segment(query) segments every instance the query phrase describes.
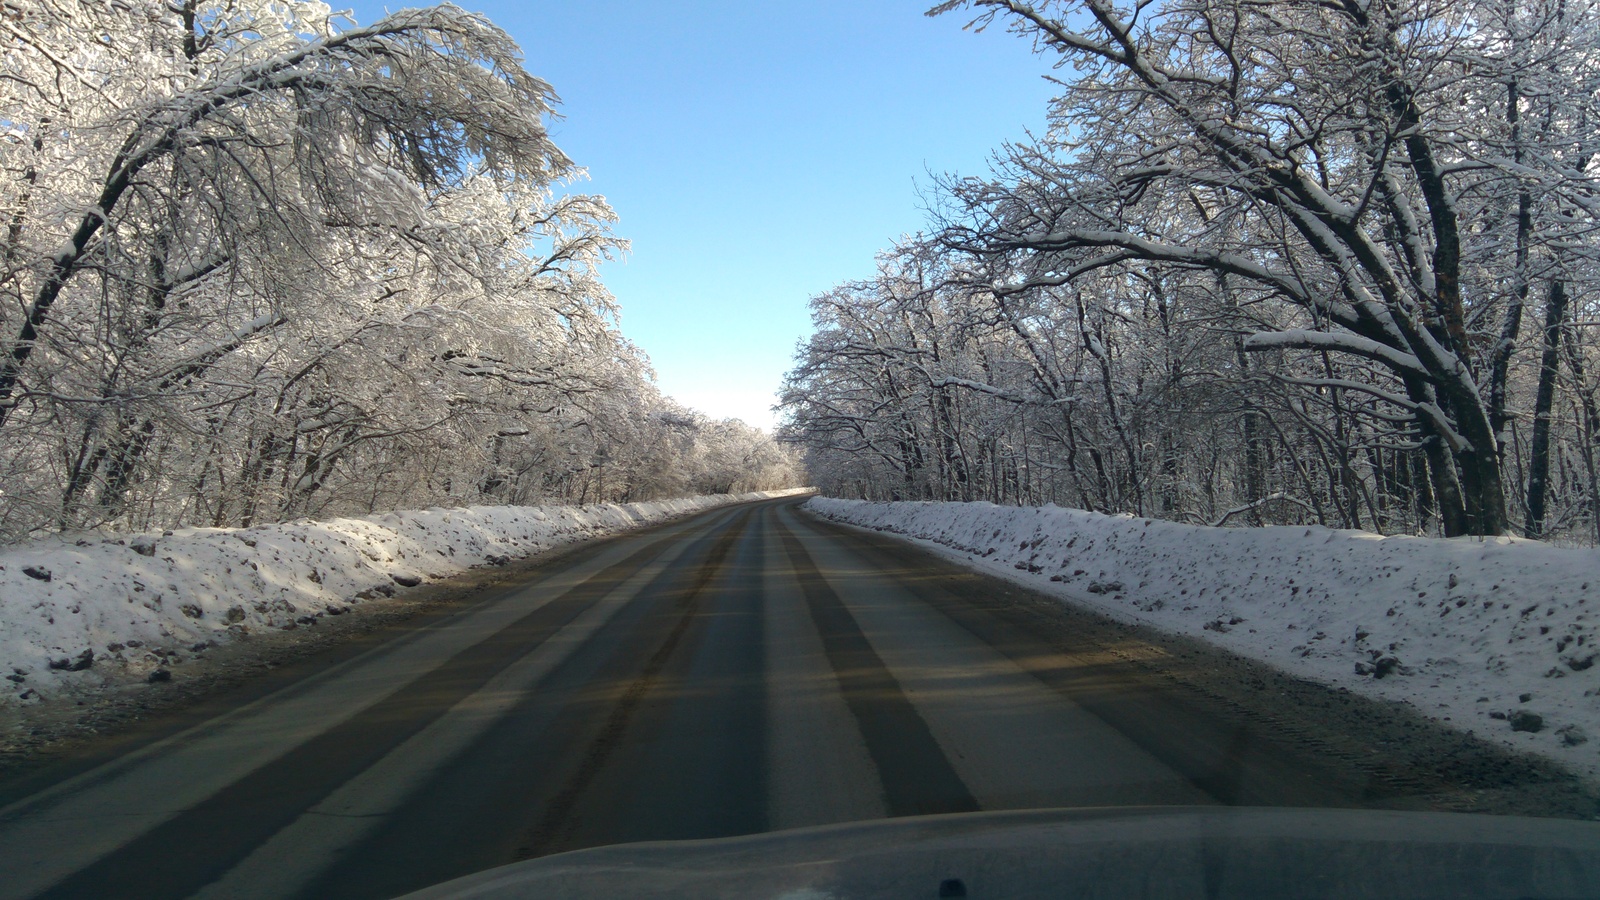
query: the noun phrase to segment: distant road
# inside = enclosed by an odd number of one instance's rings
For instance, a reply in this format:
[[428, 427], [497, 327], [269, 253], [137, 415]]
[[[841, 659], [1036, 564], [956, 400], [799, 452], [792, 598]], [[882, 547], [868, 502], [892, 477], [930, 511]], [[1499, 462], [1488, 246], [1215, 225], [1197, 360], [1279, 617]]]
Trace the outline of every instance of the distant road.
[[1294, 742], [1273, 735], [1130, 661], [1135, 654], [1053, 620], [1014, 587], [964, 571], [895, 540], [822, 522], [786, 498], [718, 510], [584, 548], [544, 567], [524, 583], [491, 592], [247, 704], [78, 773], [0, 809], [0, 897], [115, 898], [388, 897], [517, 859], [618, 842], [723, 836], [868, 818], [984, 809], [1141, 804], [1359, 805], [1383, 800], [1384, 788]]

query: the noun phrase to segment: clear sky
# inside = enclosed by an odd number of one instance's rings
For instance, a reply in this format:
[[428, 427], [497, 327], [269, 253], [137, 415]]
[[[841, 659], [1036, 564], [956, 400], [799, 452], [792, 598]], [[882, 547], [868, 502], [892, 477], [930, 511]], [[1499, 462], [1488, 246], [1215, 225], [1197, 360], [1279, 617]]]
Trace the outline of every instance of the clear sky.
[[[1042, 127], [1049, 90], [1047, 61], [1032, 54], [1030, 44], [998, 29], [975, 35], [960, 11], [930, 20], [922, 14], [935, 0], [712, 0], [524, 3], [457, 0], [465, 8], [480, 10], [520, 41], [530, 72], [550, 82], [561, 97], [563, 116], [551, 129], [558, 146], [590, 173], [586, 191], [604, 195], [621, 216], [617, 233], [633, 242], [627, 260], [607, 266], [602, 276], [623, 307], [623, 332], [651, 356], [662, 391], [714, 417], [735, 417], [770, 429], [774, 396], [798, 341], [809, 332], [807, 300], [838, 282], [871, 274], [874, 253], [924, 225], [917, 187], [929, 185], [929, 172], [981, 173], [993, 148]], [[384, 3], [360, 3], [353, 10], [363, 25], [381, 17]]]

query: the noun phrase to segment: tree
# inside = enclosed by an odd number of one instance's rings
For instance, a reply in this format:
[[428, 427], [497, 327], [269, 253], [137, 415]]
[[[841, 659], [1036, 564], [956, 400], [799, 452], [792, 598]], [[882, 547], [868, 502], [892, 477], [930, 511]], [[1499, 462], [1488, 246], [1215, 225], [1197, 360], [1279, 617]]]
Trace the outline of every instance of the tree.
[[[157, 270], [151, 290], [159, 295], [229, 264], [233, 243], [262, 222], [263, 205], [287, 226], [329, 217], [401, 224], [420, 192], [382, 188], [396, 175], [430, 186], [458, 176], [474, 161], [493, 174], [545, 182], [571, 165], [546, 137], [543, 118], [551, 109], [550, 87], [522, 70], [514, 42], [486, 20], [448, 5], [394, 14], [372, 26], [336, 32], [317, 7], [296, 4], [286, 18], [269, 6], [249, 15], [232, 6], [203, 17], [192, 0], [178, 12], [166, 9], [173, 51], [143, 97], [112, 98], [109, 121], [70, 131], [73, 142], [97, 142], [106, 160], [66, 221], [65, 239], [53, 246], [44, 234], [28, 243], [51, 245], [28, 280], [19, 328], [0, 362], [0, 426], [14, 409], [20, 379], [63, 292], [97, 255], [146, 257]], [[60, 77], [77, 73], [53, 54], [40, 32], [70, 33], [73, 12], [88, 13], [91, 7], [45, 6], [30, 29], [8, 26], [22, 58]], [[171, 278], [165, 254], [199, 224], [222, 239], [210, 258]], [[146, 252], [116, 245], [141, 230], [149, 235]], [[38, 143], [58, 121], [45, 115], [31, 124]], [[108, 55], [92, 31], [77, 38]], [[20, 247], [27, 222], [14, 218]], [[134, 6], [120, 13], [131, 20], [145, 11]], [[111, 34], [132, 26], [111, 21]], [[147, 301], [158, 313], [165, 296]], [[128, 272], [118, 280], [137, 283], [139, 276]], [[378, 185], [360, 176], [376, 173]]]
[[[1575, 535], [1600, 521], [1593, 434], [1593, 352], [1582, 336], [1593, 319], [1600, 16], [1591, 4], [1255, 2], [1043, 3], [982, 0], [938, 6], [933, 14], [969, 6], [979, 28], [1004, 21], [1064, 70], [1046, 134], [999, 150], [988, 174], [937, 182], [929, 237], [896, 246], [873, 279], [843, 285], [813, 299], [814, 327], [785, 386], [786, 438], [807, 447], [818, 486], [854, 496], [1059, 503], [1208, 524], [1314, 523], [1395, 533], [1501, 534], [1521, 521], [1525, 533]], [[1545, 303], [1537, 354], [1522, 344], [1524, 310]]]
[[[7, 79], [1, 81], [0, 204], [7, 216], [0, 294], [0, 535], [9, 540], [49, 528], [246, 524], [291, 516], [340, 514], [418, 504], [646, 499], [689, 483], [651, 480], [648, 461], [616, 450], [670, 403], [654, 389], [646, 358], [622, 337], [598, 267], [626, 249], [605, 200], [573, 189], [581, 173], [550, 140], [545, 126], [557, 100], [549, 85], [525, 71], [516, 44], [488, 20], [448, 5], [400, 12], [366, 27], [342, 22], [318, 2], [104, 3], [41, 0], [0, 16]], [[597, 457], [624, 461], [591, 472]]]
[[[1062, 283], [1138, 261], [1174, 269], [1202, 269], [1253, 285], [1299, 313], [1281, 327], [1248, 334], [1243, 347], [1252, 352], [1296, 350], [1356, 357], [1373, 373], [1338, 388], [1366, 393], [1411, 415], [1447, 534], [1498, 534], [1509, 528], [1495, 413], [1481, 385], [1486, 371], [1471, 323], [1489, 320], [1495, 279], [1516, 267], [1516, 260], [1475, 257], [1471, 230], [1487, 191], [1510, 182], [1539, 197], [1560, 196], [1589, 205], [1593, 179], [1560, 163], [1552, 148], [1589, 137], [1578, 118], [1551, 117], [1537, 140], [1520, 132], [1510, 155], [1507, 116], [1482, 115], [1484, 97], [1504, 98], [1505, 83], [1527, 71], [1526, 55], [1503, 50], [1528, 36], [1505, 26], [1490, 4], [1185, 2], [1127, 8], [1105, 0], [1073, 4], [980, 0], [940, 5], [935, 14], [966, 5], [979, 10], [979, 28], [1001, 18], [1078, 71], [1054, 105], [1051, 134], [1036, 146], [1009, 148], [1002, 178], [953, 186], [968, 215], [945, 231], [950, 247], [981, 255], [1026, 254], [1029, 280]], [[1594, 57], [1593, 14], [1565, 19], [1587, 23], [1574, 31], [1544, 9], [1539, 66], [1563, 68]], [[1569, 111], [1593, 104], [1593, 97], [1549, 82], [1544, 103]], [[1547, 242], [1560, 238], [1554, 228], [1530, 239]]]

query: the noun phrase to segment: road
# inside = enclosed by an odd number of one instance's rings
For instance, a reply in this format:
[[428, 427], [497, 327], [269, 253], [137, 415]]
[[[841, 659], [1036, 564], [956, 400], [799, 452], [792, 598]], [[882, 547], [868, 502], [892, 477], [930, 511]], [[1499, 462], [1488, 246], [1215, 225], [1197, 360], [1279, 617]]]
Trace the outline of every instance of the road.
[[13, 800], [0, 813], [0, 897], [385, 898], [509, 861], [616, 842], [723, 836], [888, 816], [1037, 807], [1143, 804], [1362, 805], [1382, 791], [1371, 780], [1150, 677], [1096, 637], [1052, 626], [1022, 605], [992, 602], [1015, 589], [962, 570], [895, 540], [822, 522], [789, 499], [725, 508], [583, 548], [534, 571], [527, 580], [485, 594], [273, 691]]

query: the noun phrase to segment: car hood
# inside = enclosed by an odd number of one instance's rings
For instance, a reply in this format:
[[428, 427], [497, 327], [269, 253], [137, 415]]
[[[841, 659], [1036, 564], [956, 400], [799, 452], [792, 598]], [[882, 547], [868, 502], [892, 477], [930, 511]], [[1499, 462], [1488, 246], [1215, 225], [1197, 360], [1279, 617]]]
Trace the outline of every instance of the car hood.
[[1204, 897], [1559, 898], [1600, 896], [1600, 823], [1442, 813], [1318, 809], [1172, 808], [1164, 807], [1003, 812], [898, 818], [710, 840], [623, 844], [564, 853], [493, 869], [409, 895], [407, 900], [499, 900], [503, 898], [638, 898], [725, 897], [809, 900], [860, 898]]

